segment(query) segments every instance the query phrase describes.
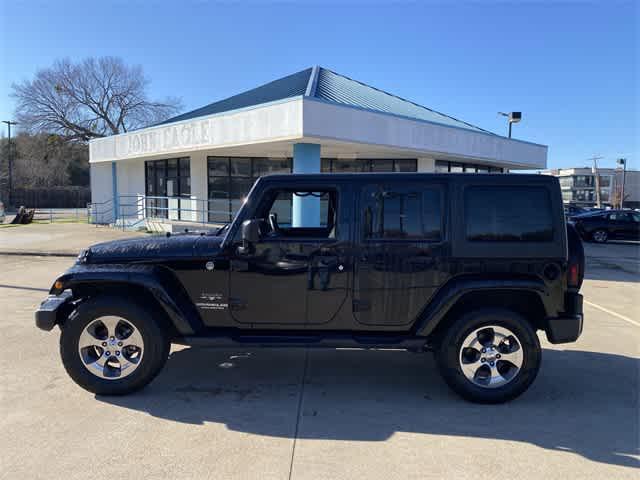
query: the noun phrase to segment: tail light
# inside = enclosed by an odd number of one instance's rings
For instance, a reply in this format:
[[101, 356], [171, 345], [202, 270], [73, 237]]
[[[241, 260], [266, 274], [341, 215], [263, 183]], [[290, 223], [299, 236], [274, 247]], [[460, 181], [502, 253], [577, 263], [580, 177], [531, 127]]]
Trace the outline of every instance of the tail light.
[[580, 283], [579, 265], [575, 263], [569, 264], [568, 277], [568, 287], [578, 288]]

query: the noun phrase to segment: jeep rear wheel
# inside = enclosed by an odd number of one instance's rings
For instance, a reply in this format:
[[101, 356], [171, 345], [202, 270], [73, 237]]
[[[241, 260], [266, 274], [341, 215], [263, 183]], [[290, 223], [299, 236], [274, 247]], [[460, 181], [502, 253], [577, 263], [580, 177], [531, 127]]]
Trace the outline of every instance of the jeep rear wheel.
[[170, 345], [168, 339], [154, 318], [154, 312], [137, 304], [128, 302], [120, 297], [106, 296], [93, 298], [81, 303], [63, 325], [60, 340], [60, 351], [64, 366], [71, 378], [79, 385], [90, 392], [107, 395], [117, 395], [129, 393], [144, 387], [159, 373], [168, 356]]
[[537, 335], [527, 320], [515, 312], [501, 309], [485, 309], [468, 313], [457, 320], [447, 329], [436, 351], [436, 358], [439, 369], [444, 379], [451, 388], [465, 399], [480, 403], [500, 403], [513, 399], [521, 394], [531, 385], [539, 370], [541, 358], [541, 350]]

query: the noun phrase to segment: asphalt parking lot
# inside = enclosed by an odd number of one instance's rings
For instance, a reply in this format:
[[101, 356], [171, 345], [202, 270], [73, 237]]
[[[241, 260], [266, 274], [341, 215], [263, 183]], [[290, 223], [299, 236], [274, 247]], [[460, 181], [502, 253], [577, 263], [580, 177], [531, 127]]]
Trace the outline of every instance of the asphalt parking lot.
[[608, 246], [589, 246], [587, 277], [584, 287], [586, 324], [583, 335], [576, 344], [552, 346], [543, 338], [543, 366], [533, 387], [518, 400], [502, 406], [482, 406], [466, 403], [450, 392], [438, 376], [431, 356], [396, 351], [232, 350], [174, 348], [164, 371], [147, 389], [135, 395], [117, 398], [94, 396], [74, 385], [65, 373], [58, 356], [58, 331], [42, 332], [34, 327], [33, 312], [55, 277], [72, 263], [72, 258], [0, 255], [0, 385], [0, 478], [84, 479], [89, 478], [289, 479], [526, 478], [639, 478], [639, 433], [640, 281], [637, 244], [616, 244], [610, 259]]

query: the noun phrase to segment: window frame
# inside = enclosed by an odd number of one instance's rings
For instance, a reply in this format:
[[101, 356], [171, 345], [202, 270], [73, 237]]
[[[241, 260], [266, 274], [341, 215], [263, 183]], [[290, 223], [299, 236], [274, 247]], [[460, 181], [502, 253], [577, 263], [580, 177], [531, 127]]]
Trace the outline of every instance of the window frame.
[[[358, 195], [359, 199], [357, 210], [359, 219], [358, 226], [358, 233], [355, 235], [362, 244], [411, 244], [420, 243], [439, 244], [448, 240], [448, 230], [446, 227], [449, 208], [447, 201], [447, 187], [444, 183], [434, 182], [417, 183], [411, 182], [398, 182], [388, 181], [380, 183], [371, 183], [363, 184]], [[421, 194], [421, 198], [425, 190], [430, 189], [439, 191], [440, 207], [440, 235], [439, 239], [431, 239], [424, 237], [398, 238], [369, 238], [365, 236], [364, 209], [368, 203], [366, 196], [367, 192], [371, 192], [374, 188], [378, 190], [382, 189], [383, 191], [404, 189], [407, 194], [410, 189]]]

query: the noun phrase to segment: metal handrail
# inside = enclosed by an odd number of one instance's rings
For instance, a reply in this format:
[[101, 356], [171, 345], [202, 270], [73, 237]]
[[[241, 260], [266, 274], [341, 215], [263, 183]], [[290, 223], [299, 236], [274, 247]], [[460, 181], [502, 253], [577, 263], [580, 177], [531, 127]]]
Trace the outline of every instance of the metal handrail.
[[[135, 227], [148, 220], [161, 220], [169, 222], [191, 223], [200, 224], [204, 227], [227, 223], [223, 221], [210, 221], [211, 215], [217, 215], [228, 217], [228, 221], [232, 221], [233, 215], [227, 210], [208, 209], [210, 200], [187, 197], [176, 197], [130, 194], [124, 194], [117, 197], [117, 211], [113, 212], [114, 199], [109, 199], [103, 202], [94, 202], [87, 205], [89, 219], [97, 219], [105, 216], [105, 214], [112, 213], [112, 224], [121, 224], [123, 229]], [[98, 206], [111, 206], [112, 208], [98, 209]], [[174, 201], [178, 201], [176, 206], [170, 206]]]

